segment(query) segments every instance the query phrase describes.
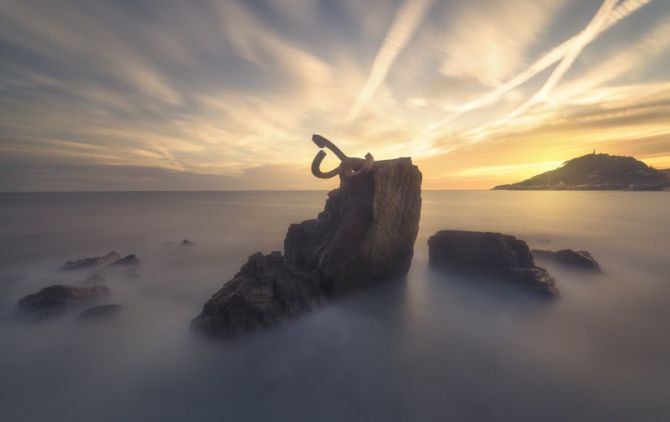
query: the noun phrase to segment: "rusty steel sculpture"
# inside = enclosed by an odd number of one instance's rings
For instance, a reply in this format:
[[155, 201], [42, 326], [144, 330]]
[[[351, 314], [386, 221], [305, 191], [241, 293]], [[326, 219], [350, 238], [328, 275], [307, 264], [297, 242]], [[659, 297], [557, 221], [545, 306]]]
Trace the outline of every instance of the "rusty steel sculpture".
[[[320, 149], [314, 158], [312, 163], [311, 170], [314, 176], [318, 178], [327, 179], [339, 175], [341, 179], [347, 179], [370, 171], [374, 165], [374, 157], [369, 153], [366, 154], [364, 159], [360, 158], [349, 157], [343, 153], [340, 149], [327, 139], [316, 134], [312, 136], [312, 140]], [[339, 166], [329, 171], [325, 172], [321, 171], [320, 166], [327, 153], [323, 148], [327, 148], [337, 156], [341, 162]]]

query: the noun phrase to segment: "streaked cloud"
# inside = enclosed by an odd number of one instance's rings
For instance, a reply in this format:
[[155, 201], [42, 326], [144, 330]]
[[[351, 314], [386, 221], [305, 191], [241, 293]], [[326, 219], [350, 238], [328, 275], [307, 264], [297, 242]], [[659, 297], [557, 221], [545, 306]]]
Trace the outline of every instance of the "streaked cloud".
[[[670, 99], [670, 3], [664, 0], [504, 0], [373, 0], [369, 2], [312, 0], [204, 1], [187, 4], [154, 0], [91, 2], [7, 0], [0, 3], [0, 152], [3, 164], [4, 190], [15, 186], [39, 190], [38, 174], [45, 178], [44, 189], [95, 187], [96, 183], [112, 188], [214, 188], [218, 182], [222, 188], [329, 188], [337, 182], [311, 179], [307, 169], [315, 151], [309, 139], [314, 132], [330, 137], [352, 156], [371, 152], [379, 159], [411, 155], [421, 164], [427, 188], [480, 188], [506, 182], [593, 149], [637, 156], [659, 166], [670, 165], [670, 124], [666, 116]], [[102, 179], [90, 176], [96, 167], [106, 176]]]
[[[531, 0], [485, 1], [477, 0], [460, 3], [454, 7], [454, 12], [447, 10], [443, 43], [441, 47], [445, 55], [440, 70], [444, 75], [455, 78], [471, 78], [488, 87], [495, 87], [503, 83], [526, 64], [527, 56], [550, 25], [558, 12], [564, 7], [566, 2], [562, 0], [548, 0], [540, 2]], [[495, 18], [483, 18], [482, 11], [486, 11], [486, 15]]]
[[[560, 62], [543, 86], [534, 96], [510, 114], [511, 116], [520, 114], [538, 100], [544, 97], [549, 90], [553, 89], [574, 62], [584, 48], [598, 36], [624, 18], [654, 0], [626, 0], [617, 6], [617, 0], [605, 0], [594, 16], [582, 31], [559, 45], [551, 49], [525, 69], [487, 93], [456, 108], [454, 112], [441, 121], [432, 124], [428, 127], [428, 131], [434, 131], [449, 123], [464, 113], [490, 106], [501, 100], [505, 94], [527, 82], [556, 63]], [[498, 125], [507, 123], [510, 117], [504, 117]], [[482, 132], [480, 127], [477, 132]]]
[[349, 123], [355, 119], [375, 94], [386, 77], [398, 55], [405, 47], [421, 23], [433, 0], [404, 0], [397, 12], [381, 47], [374, 60], [368, 77], [346, 119]]

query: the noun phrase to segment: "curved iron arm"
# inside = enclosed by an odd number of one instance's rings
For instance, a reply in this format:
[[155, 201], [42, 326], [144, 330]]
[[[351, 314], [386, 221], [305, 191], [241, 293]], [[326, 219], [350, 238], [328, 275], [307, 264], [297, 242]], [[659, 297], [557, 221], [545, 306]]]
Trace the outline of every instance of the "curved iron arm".
[[325, 148], [330, 149], [342, 162], [348, 158], [337, 146], [335, 146], [332, 142], [318, 134], [314, 134], [312, 137], [312, 141], [321, 149]]
[[327, 154], [324, 150], [319, 150], [312, 163], [311, 170], [314, 176], [318, 178], [326, 179], [331, 178], [339, 174], [341, 165], [327, 172], [320, 171], [320, 167], [321, 163]]
[[340, 173], [341, 177], [347, 179], [367, 172], [371, 170], [374, 165], [374, 160], [373, 156], [369, 153], [367, 153], [364, 160], [359, 158], [350, 158], [346, 161], [343, 161], [340, 167]]
[[[366, 154], [365, 159], [348, 157], [340, 149], [327, 139], [314, 133], [312, 140], [320, 149], [313, 160], [311, 168], [312, 173], [315, 177], [325, 179], [331, 178], [339, 174], [341, 178], [348, 178], [370, 171], [374, 165], [374, 158], [370, 153]], [[341, 161], [339, 166], [329, 171], [325, 172], [320, 169], [320, 165], [327, 154], [322, 148], [330, 149]]]

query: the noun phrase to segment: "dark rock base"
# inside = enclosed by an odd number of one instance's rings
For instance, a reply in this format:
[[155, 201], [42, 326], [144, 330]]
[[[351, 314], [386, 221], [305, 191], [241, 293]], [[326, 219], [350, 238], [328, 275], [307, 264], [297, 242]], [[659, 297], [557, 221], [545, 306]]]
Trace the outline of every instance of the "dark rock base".
[[532, 253], [534, 257], [548, 259], [552, 260], [560, 264], [583, 270], [595, 272], [602, 272], [600, 265], [588, 251], [575, 251], [571, 249], [566, 249], [557, 251], [541, 250], [533, 250]]
[[34, 294], [28, 295], [18, 301], [19, 311], [24, 314], [42, 318], [60, 315], [68, 311], [102, 299], [109, 295], [110, 291], [107, 287], [97, 285], [89, 287], [78, 287], [63, 285], [55, 285], [43, 289]]
[[110, 265], [122, 258], [117, 252], [113, 251], [99, 257], [85, 258], [66, 262], [61, 268], [64, 270], [80, 270], [106, 266]]
[[280, 252], [273, 252], [267, 256], [257, 253], [251, 256], [235, 277], [224, 285], [205, 305], [200, 315], [193, 320], [192, 327], [208, 334], [220, 337], [233, 337], [243, 333], [266, 327], [318, 308], [326, 303], [326, 297], [321, 288], [319, 277], [312, 273], [308, 273], [287, 264]]
[[527, 243], [512, 236], [497, 233], [449, 230], [445, 230], [437, 233], [429, 239], [429, 264], [432, 268], [453, 270], [459, 272], [490, 276], [520, 283], [534, 291], [549, 296], [555, 296], [559, 294], [554, 279], [544, 268], [536, 267]]

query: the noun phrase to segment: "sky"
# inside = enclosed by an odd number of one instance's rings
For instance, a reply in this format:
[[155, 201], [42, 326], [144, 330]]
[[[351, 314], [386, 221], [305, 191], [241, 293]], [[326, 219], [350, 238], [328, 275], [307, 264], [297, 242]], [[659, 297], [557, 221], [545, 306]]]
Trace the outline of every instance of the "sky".
[[[317, 149], [310, 137], [315, 132], [335, 142], [347, 155], [363, 157], [368, 151], [378, 160], [410, 155], [423, 172], [423, 189], [486, 189], [555, 168], [568, 159], [594, 151], [633, 156], [657, 168], [670, 168], [670, 0], [190, 0], [78, 0], [68, 1], [0, 0], [0, 191], [329, 189], [337, 186], [337, 179], [318, 180], [308, 171]], [[329, 154], [323, 167], [338, 163]]]

